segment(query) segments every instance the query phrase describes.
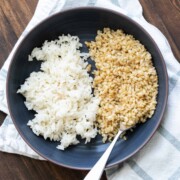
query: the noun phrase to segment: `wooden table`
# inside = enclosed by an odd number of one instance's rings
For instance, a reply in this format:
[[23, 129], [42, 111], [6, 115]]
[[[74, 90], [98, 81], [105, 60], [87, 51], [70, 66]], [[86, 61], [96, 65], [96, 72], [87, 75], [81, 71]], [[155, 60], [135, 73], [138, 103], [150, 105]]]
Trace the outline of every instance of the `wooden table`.
[[[76, 180], [83, 179], [88, 171], [78, 171], [60, 167], [49, 162], [45, 161], [40, 161], [36, 160], [26, 157], [18, 155], [0, 152], [0, 180], [21, 179], [34, 179], [32, 180], [41, 179], [46, 180], [53, 179], [65, 180], [71, 179]], [[33, 15], [38, 0], [0, 0], [0, 68], [8, 56], [18, 38], [21, 34], [30, 20]], [[180, 0], [140, 0], [141, 4], [142, 4], [145, 18], [161, 30], [167, 38], [171, 46], [175, 56], [179, 61], [180, 59]], [[5, 117], [4, 113], [0, 112], [0, 125]], [[102, 178], [106, 180], [105, 173]]]

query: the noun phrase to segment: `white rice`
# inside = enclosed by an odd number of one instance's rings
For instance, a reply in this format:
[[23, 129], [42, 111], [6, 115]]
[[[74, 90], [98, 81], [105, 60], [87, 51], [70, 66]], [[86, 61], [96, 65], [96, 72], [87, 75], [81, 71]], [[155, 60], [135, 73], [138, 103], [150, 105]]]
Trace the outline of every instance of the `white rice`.
[[84, 139], [86, 144], [88, 142], [97, 135], [97, 130], [95, 126], [96, 115], [98, 110], [99, 100], [97, 97], [93, 97], [92, 92], [92, 79], [87, 72], [86, 68], [88, 64], [86, 61], [89, 54], [80, 53], [79, 49], [82, 45], [77, 36], [63, 36], [54, 41], [45, 41], [41, 48], [34, 48], [34, 49], [29, 57], [29, 61], [31, 61], [35, 58], [38, 60], [43, 61], [41, 65], [41, 71], [37, 72], [32, 72], [17, 92], [22, 94], [26, 99], [25, 104], [28, 110], [33, 110], [37, 112], [34, 119], [28, 121], [28, 125], [37, 136], [42, 135], [46, 139], [48, 138], [54, 141], [61, 141], [57, 148], [63, 150], [70, 145], [79, 143], [76, 136], [79, 135]]

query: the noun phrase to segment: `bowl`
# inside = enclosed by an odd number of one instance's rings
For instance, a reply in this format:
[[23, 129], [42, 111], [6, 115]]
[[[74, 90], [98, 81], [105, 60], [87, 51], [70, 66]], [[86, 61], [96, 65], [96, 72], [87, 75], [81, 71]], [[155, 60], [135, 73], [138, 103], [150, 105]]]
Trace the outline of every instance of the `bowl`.
[[110, 142], [102, 143], [102, 137], [99, 135], [88, 144], [84, 144], [83, 140], [79, 145], [69, 147], [64, 151], [59, 151], [56, 147], [60, 142], [52, 142], [48, 140], [44, 140], [41, 136], [37, 137], [27, 125], [28, 120], [32, 119], [34, 116], [34, 111], [28, 111], [24, 104], [24, 97], [21, 95], [16, 93], [20, 86], [30, 74], [31, 72], [40, 70], [40, 62], [38, 61], [28, 62], [28, 55], [30, 54], [34, 47], [40, 47], [45, 40], [55, 40], [59, 35], [66, 34], [76, 35], [80, 37], [80, 42], [83, 43], [82, 51], [87, 52], [88, 50], [84, 43], [86, 41], [94, 40], [97, 30], [107, 27], [114, 29], [123, 29], [126, 34], [131, 34], [142, 43], [151, 54], [153, 59], [153, 65], [155, 66], [158, 76], [159, 85], [158, 89], [157, 106], [153, 117], [143, 124], [138, 125], [134, 131], [135, 132], [128, 132], [128, 140], [121, 139], [117, 142], [109, 159], [106, 168], [111, 167], [128, 159], [141, 149], [150, 139], [157, 129], [162, 119], [165, 109], [167, 100], [168, 88], [168, 78], [165, 63], [161, 54], [156, 44], [147, 32], [138, 24], [126, 16], [117, 12], [110, 10], [101, 8], [89, 7], [83, 7], [64, 11], [56, 14], [44, 20], [29, 32], [18, 47], [13, 57], [9, 68], [7, 80], [7, 99], [9, 111], [12, 119], [19, 133], [28, 145], [41, 156], [54, 163], [65, 167], [84, 170], [91, 169], [96, 162], [101, 156], [108, 146]]

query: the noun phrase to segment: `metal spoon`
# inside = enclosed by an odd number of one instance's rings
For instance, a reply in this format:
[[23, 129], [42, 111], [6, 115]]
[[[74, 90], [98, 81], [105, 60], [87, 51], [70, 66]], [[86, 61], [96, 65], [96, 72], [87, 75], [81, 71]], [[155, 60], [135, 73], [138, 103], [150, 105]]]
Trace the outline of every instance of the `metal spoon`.
[[85, 180], [98, 180], [100, 179], [103, 172], [108, 159], [114, 146], [116, 143], [119, 137], [123, 132], [129, 130], [127, 129], [133, 128], [132, 127], [128, 128], [127, 128], [123, 130], [121, 128], [115, 137], [114, 139], [106, 150], [101, 157], [89, 172], [84, 179]]

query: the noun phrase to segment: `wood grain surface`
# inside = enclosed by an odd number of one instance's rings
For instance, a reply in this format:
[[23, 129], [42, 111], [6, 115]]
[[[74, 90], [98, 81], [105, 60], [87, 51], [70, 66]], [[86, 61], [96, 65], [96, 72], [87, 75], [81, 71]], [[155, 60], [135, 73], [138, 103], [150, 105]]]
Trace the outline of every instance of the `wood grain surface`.
[[[36, 160], [26, 157], [18, 155], [0, 152], [0, 180], [23, 179], [31, 179], [36, 180], [40, 179], [47, 180], [51, 179], [66, 180], [76, 180], [83, 179], [87, 173], [87, 171], [78, 171], [65, 168], [58, 166], [46, 161], [40, 161]], [[8, 56], [14, 45], [29, 21], [33, 15], [36, 6], [38, 1], [36, 0], [0, 0], [0, 68]], [[151, 23], [161, 30], [168, 40], [170, 44], [175, 56], [179, 62], [180, 58], [180, 0], [140, 0], [143, 10], [144, 17]], [[0, 125], [5, 117], [4, 113], [0, 112]], [[105, 173], [102, 178], [103, 180], [106, 179]]]

